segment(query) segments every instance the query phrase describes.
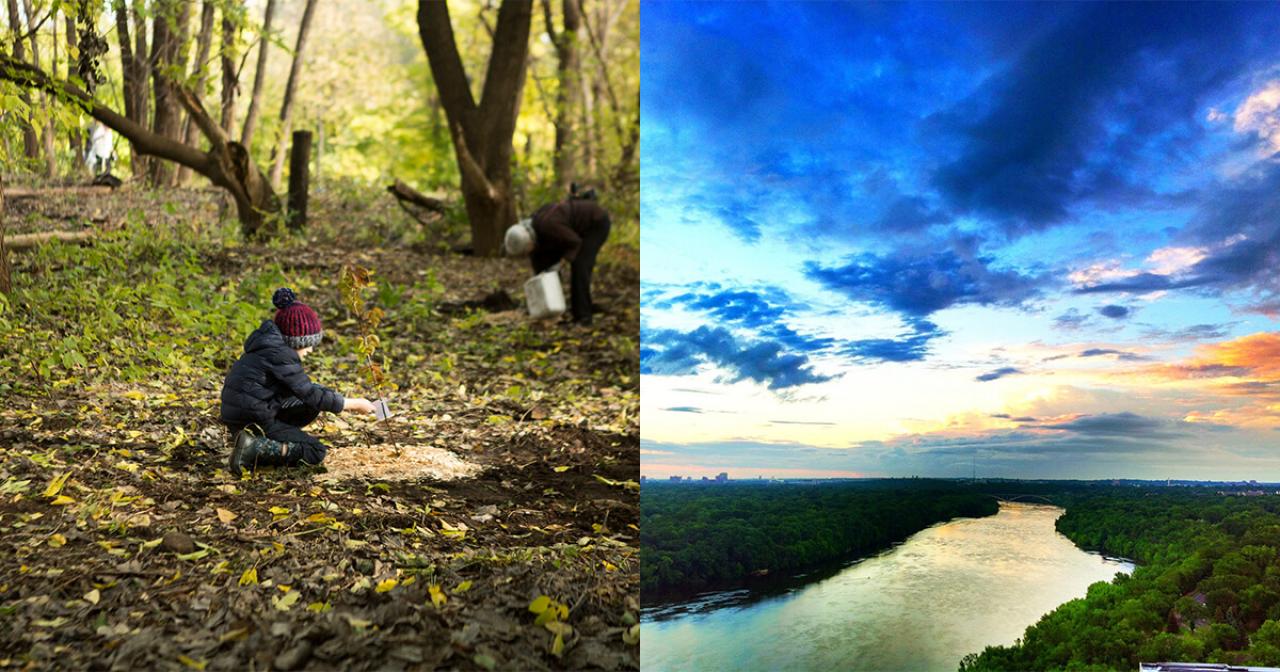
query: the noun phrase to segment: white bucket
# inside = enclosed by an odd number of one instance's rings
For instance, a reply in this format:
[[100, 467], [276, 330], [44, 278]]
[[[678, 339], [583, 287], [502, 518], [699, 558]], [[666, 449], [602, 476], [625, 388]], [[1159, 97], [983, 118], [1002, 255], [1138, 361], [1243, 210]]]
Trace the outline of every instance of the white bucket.
[[534, 319], [554, 318], [566, 312], [566, 305], [562, 286], [557, 272], [549, 271], [534, 276], [525, 282], [524, 287], [526, 302], [530, 317]]

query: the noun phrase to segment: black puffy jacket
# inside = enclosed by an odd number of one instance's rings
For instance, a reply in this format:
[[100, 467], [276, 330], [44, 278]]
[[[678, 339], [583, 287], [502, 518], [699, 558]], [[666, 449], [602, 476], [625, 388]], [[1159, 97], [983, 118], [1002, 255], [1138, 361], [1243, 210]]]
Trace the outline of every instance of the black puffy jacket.
[[320, 385], [312, 383], [302, 367], [301, 360], [297, 352], [286, 344], [281, 333], [273, 321], [267, 319], [245, 342], [243, 355], [232, 366], [226, 378], [221, 396], [221, 420], [228, 425], [241, 425], [267, 422], [275, 417], [285, 399], [295, 397], [311, 408], [337, 413], [343, 409], [345, 399], [336, 392]]

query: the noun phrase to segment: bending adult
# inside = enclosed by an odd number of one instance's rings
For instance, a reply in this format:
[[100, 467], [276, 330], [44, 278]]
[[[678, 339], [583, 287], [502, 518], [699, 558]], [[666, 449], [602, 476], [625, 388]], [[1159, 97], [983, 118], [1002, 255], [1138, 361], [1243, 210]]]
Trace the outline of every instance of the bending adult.
[[575, 184], [568, 200], [542, 206], [530, 218], [522, 220], [507, 230], [504, 242], [506, 253], [511, 256], [529, 256], [534, 272], [541, 273], [558, 267], [564, 261], [569, 262], [571, 271], [570, 290], [570, 307], [573, 320], [578, 325], [591, 325], [592, 319], [591, 280], [597, 255], [607, 238], [611, 227], [609, 213], [597, 203], [594, 189], [579, 190]]

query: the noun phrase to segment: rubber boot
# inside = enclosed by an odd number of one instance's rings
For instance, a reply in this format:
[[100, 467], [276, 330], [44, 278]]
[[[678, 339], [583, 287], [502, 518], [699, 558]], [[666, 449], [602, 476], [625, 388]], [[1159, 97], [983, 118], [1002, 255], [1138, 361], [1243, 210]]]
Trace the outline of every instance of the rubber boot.
[[231, 474], [237, 478], [241, 477], [243, 468], [247, 468], [251, 471], [260, 466], [278, 466], [284, 463], [284, 443], [261, 436], [255, 436], [247, 428], [242, 430], [237, 434], [235, 445], [229, 458], [228, 467]]

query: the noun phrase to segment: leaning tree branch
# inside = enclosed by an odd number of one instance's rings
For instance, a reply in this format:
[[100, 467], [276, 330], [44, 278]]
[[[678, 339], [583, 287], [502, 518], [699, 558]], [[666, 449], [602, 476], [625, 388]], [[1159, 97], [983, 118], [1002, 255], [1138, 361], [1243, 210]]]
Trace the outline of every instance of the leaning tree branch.
[[86, 112], [102, 123], [130, 140], [138, 152], [169, 160], [206, 175], [210, 172], [210, 158], [203, 152], [152, 132], [94, 100], [90, 95], [75, 85], [65, 81], [57, 81], [41, 70], [5, 54], [0, 54], [0, 78], [28, 88], [40, 90], [71, 101], [83, 107]]
[[192, 120], [206, 137], [215, 147], [229, 143], [230, 139], [221, 125], [212, 118], [204, 107], [201, 101], [185, 86], [175, 85], [178, 100], [187, 111]]
[[468, 148], [461, 124], [456, 124], [451, 125], [460, 169], [468, 180], [482, 187], [486, 197], [493, 201], [499, 200], [501, 194], [488, 178], [484, 171]]

